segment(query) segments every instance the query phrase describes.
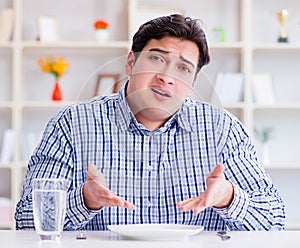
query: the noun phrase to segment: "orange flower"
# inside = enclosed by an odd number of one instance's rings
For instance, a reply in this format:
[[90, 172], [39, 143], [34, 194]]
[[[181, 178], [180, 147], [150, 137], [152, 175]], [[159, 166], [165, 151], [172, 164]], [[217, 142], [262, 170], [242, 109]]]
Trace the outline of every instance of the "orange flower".
[[96, 20], [94, 23], [94, 28], [97, 29], [107, 29], [109, 27], [109, 23], [104, 20], [98, 19], [100, 20]]
[[53, 75], [57, 79], [64, 75], [68, 66], [69, 65], [67, 61], [65, 61], [60, 55], [56, 60], [51, 56], [49, 56], [45, 58], [39, 58], [37, 62], [43, 72], [49, 73]]

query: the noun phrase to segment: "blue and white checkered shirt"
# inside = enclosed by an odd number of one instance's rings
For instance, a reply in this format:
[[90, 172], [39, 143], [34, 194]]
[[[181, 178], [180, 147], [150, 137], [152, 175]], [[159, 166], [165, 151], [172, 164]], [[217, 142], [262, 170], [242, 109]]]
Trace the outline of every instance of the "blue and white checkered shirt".
[[[156, 223], [172, 223], [204, 226], [205, 230], [284, 230], [285, 212], [283, 202], [277, 190], [258, 161], [252, 141], [239, 121], [229, 113], [219, 108], [202, 102], [186, 99], [179, 112], [160, 128], [151, 132], [136, 121], [128, 106], [123, 88], [119, 94], [103, 97], [97, 97], [88, 101], [66, 107], [50, 120], [39, 144], [30, 160], [21, 199], [18, 203], [15, 216], [17, 229], [27, 229], [34, 228], [32, 206], [31, 183], [33, 178], [41, 177], [50, 178], [67, 178], [69, 182], [69, 189], [67, 197], [67, 212], [64, 229], [71, 230], [82, 228], [89, 230], [106, 230], [110, 224]], [[176, 206], [177, 202], [200, 195], [206, 188], [205, 180], [209, 173], [219, 162], [225, 165], [225, 177], [234, 185], [234, 199], [229, 207], [220, 209], [209, 208], [194, 216], [192, 211], [182, 212]], [[94, 164], [105, 175], [109, 190], [137, 206], [135, 211], [117, 207], [105, 207], [98, 211], [90, 211], [83, 204], [82, 187], [85, 181], [88, 164]]]

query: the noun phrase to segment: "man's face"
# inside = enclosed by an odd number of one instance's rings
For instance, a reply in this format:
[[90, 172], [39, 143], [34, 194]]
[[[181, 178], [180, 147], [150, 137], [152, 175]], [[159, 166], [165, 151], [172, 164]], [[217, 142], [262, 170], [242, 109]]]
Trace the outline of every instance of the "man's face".
[[198, 46], [193, 42], [170, 37], [166, 37], [159, 40], [153, 39], [149, 41], [137, 58], [136, 58], [132, 52], [128, 55], [126, 66], [126, 72], [129, 77], [129, 81], [126, 94], [129, 105], [137, 119], [147, 127], [151, 129], [151, 123], [157, 123], [156, 128], [161, 125], [175, 113], [178, 111], [183, 101], [186, 97], [191, 95], [193, 90], [199, 55]]

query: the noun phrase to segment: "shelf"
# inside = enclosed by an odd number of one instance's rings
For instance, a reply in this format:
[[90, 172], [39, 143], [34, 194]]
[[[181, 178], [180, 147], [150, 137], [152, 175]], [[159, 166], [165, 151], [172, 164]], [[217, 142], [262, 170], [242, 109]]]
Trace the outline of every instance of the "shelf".
[[253, 47], [254, 50], [283, 50], [281, 51], [290, 50], [299, 50], [300, 52], [300, 43], [298, 44], [289, 44], [291, 43], [284, 44], [274, 43], [270, 43], [268, 44], [254, 44]]
[[0, 108], [12, 108], [13, 106], [13, 102], [11, 101], [0, 101]]
[[295, 230], [299, 230], [300, 228], [300, 221], [298, 222], [287, 222], [286, 225], [286, 230], [292, 230], [290, 231]]
[[70, 105], [76, 102], [74, 101], [56, 101], [58, 102], [52, 101], [27, 101], [22, 104], [23, 109], [24, 108], [61, 108], [65, 106]]
[[[12, 163], [8, 163], [10, 164], [0, 164], [0, 170], [3, 169], [11, 169], [12, 167]], [[0, 174], [1, 174], [1, 173], [0, 172]]]
[[281, 170], [289, 170], [300, 169], [300, 162], [295, 162], [293, 163], [290, 162], [286, 163], [272, 163], [268, 165], [264, 165], [264, 168], [267, 170], [274, 170], [272, 169]]
[[240, 102], [240, 103], [224, 104], [222, 104], [222, 107], [226, 109], [244, 109], [245, 105], [245, 104], [244, 102]]
[[10, 223], [4, 223], [0, 222], [0, 229], [11, 229], [12, 227], [12, 223], [8, 222]]
[[287, 110], [300, 110], [300, 103], [275, 103], [273, 104], [254, 104], [253, 107], [254, 110]]
[[40, 42], [34, 42], [26, 41], [21, 43], [21, 45], [24, 49], [28, 49], [49, 48], [55, 48], [72, 49], [76, 48], [78, 49], [83, 48], [81, 49], [92, 48], [122, 48], [127, 49], [131, 46], [130, 45], [129, 41], [119, 41], [99, 42], [92, 41], [88, 42], [84, 41], [64, 41], [52, 43]]
[[14, 44], [11, 42], [0, 42], [0, 49], [5, 48], [13, 48]]
[[240, 49], [244, 47], [242, 46], [244, 46], [242, 42], [234, 42], [230, 43], [224, 42], [225, 43], [211, 42], [213, 43], [209, 43], [209, 48], [212, 49]]

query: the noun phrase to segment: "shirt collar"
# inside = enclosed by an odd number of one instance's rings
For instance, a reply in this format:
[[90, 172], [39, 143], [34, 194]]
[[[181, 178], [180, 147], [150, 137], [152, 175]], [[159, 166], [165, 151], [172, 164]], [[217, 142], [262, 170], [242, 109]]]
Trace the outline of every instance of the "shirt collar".
[[[119, 103], [117, 109], [117, 124], [121, 130], [132, 130], [132, 127], [141, 128], [141, 124], [138, 123], [130, 109], [128, 103], [126, 99], [126, 88], [127, 82], [120, 90], [118, 94], [119, 94]], [[192, 125], [189, 118], [189, 107], [191, 103], [191, 99], [187, 98], [182, 105], [179, 111], [173, 116], [161, 127], [159, 129], [160, 132], [164, 132], [171, 128], [173, 125], [177, 123], [179, 127], [187, 131], [193, 131]]]
[[135, 119], [130, 109], [126, 99], [126, 87], [127, 83], [120, 89], [119, 94], [119, 103], [117, 109], [117, 124], [121, 130], [125, 130], [130, 128], [130, 123], [131, 123], [133, 119]]
[[185, 130], [189, 132], [192, 132], [193, 130], [193, 120], [190, 115], [190, 109], [192, 106], [192, 101], [190, 98], [186, 98], [184, 101], [184, 102], [181, 107], [181, 108], [176, 115], [177, 121], [180, 127]]

